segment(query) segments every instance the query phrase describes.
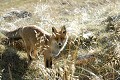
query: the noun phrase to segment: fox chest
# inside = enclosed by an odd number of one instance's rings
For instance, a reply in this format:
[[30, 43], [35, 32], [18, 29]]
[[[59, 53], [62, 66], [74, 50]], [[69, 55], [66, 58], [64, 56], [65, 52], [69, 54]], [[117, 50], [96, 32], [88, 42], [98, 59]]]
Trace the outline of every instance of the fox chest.
[[59, 53], [61, 48], [58, 48], [60, 47], [53, 45], [55, 46], [51, 46], [51, 52], [54, 57]]

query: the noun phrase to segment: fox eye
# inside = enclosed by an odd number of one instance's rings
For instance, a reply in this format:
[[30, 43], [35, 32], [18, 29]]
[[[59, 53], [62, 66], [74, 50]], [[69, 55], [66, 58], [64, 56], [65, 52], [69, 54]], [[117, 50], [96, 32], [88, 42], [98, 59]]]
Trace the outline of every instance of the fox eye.
[[65, 32], [67, 31], [63, 31], [63, 34], [67, 33]]

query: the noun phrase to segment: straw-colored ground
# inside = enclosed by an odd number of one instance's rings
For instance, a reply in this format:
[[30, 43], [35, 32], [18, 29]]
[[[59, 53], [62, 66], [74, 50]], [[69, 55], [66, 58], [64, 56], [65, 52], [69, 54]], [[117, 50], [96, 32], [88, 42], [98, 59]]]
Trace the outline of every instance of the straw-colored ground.
[[[29, 67], [26, 62], [27, 58], [26, 53], [23, 47], [21, 49], [21, 41], [10, 43], [9, 44], [3, 43], [3, 39], [6, 37], [1, 33], [0, 34], [0, 79], [3, 80], [116, 80], [118, 77], [119, 79], [120, 71], [120, 23], [119, 25], [120, 19], [120, 1], [118, 0], [1, 0], [0, 3], [0, 29], [13, 30], [19, 27], [21, 27], [31, 25], [36, 25], [43, 28], [44, 29], [50, 33], [51, 33], [51, 27], [55, 27], [58, 28], [64, 25], [66, 26], [69, 37], [70, 36], [72, 44], [70, 46], [68, 50], [69, 54], [66, 58], [62, 58], [53, 60], [53, 69], [48, 69], [44, 68], [43, 57], [44, 56], [40, 55], [40, 60], [33, 61], [31, 65]], [[8, 13], [14, 10], [22, 10], [30, 12], [33, 15], [29, 17], [31, 18], [20, 18], [15, 15], [8, 17], [7, 13]], [[107, 17], [111, 16], [111, 18]]]

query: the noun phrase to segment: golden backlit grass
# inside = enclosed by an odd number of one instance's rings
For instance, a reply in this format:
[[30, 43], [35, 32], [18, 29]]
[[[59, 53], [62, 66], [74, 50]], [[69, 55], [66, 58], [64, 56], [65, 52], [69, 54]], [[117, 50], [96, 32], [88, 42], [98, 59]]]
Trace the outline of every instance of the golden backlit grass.
[[[6, 2], [7, 1], [0, 1], [1, 9], [0, 7], [0, 12], [1, 16], [5, 13], [10, 11], [13, 8], [18, 9], [22, 9], [30, 11], [33, 15], [33, 16], [30, 20], [26, 19], [22, 19], [16, 20], [18, 19], [8, 22], [4, 21], [0, 21], [0, 27], [12, 30], [11, 29], [15, 24], [15, 28], [28, 25], [34, 24], [40, 26], [49, 32], [51, 32], [51, 27], [54, 26], [59, 28], [62, 25], [66, 25], [68, 32], [71, 37], [73, 37], [73, 41], [76, 37], [78, 37], [77, 42], [78, 45], [73, 45], [73, 47], [69, 48], [70, 54], [67, 59], [61, 58], [60, 60], [56, 60], [54, 64], [53, 65], [53, 69], [48, 69], [44, 68], [43, 57], [44, 56], [40, 55], [40, 60], [33, 61], [31, 65], [28, 68], [27, 61], [26, 63], [27, 59], [26, 53], [27, 52], [18, 50], [12, 47], [7, 45], [3, 45], [3, 43], [0, 44], [0, 79], [6, 80], [10, 79], [11, 80], [26, 80], [24, 79], [32, 80], [36, 79], [43, 80], [53, 80], [57, 79], [64, 80], [105, 80], [114, 80], [118, 77], [120, 69], [119, 67], [120, 65], [119, 60], [120, 54], [119, 56], [120, 50], [120, 36], [119, 31], [117, 32], [113, 31], [113, 32], [105, 32], [106, 24], [101, 23], [109, 16], [115, 16], [120, 13], [118, 12], [120, 11], [119, 4], [120, 4], [118, 0], [114, 1], [115, 0], [106, 0], [108, 1], [102, 0], [70, 0], [59, 0], [61, 1], [55, 0], [23, 0], [14, 0]], [[87, 43], [84, 43], [85, 39], [83, 39], [83, 35], [88, 32], [92, 32], [96, 38], [96, 41], [91, 41], [86, 46], [85, 44]], [[4, 36], [4, 35], [0, 34], [0, 42]], [[10, 23], [14, 25], [5, 26], [9, 23]], [[115, 25], [116, 25], [120, 22], [115, 21]], [[81, 40], [83, 40], [83, 43], [81, 43]]]

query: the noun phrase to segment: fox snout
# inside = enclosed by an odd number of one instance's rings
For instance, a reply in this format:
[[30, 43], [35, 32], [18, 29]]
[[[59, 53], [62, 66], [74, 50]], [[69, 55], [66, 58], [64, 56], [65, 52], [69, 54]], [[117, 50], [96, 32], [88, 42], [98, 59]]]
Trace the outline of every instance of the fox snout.
[[63, 44], [60, 42], [58, 44], [59, 49], [60, 48], [61, 48]]

